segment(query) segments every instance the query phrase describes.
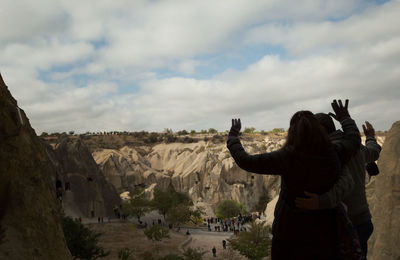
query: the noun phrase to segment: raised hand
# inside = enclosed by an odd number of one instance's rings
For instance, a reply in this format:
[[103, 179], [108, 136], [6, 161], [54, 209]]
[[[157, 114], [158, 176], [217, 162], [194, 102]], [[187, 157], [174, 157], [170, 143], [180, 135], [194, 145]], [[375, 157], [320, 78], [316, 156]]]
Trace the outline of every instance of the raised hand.
[[365, 126], [364, 124], [362, 125], [365, 136], [368, 136], [375, 137], [375, 131], [372, 125], [367, 121], [365, 121]]
[[240, 134], [241, 127], [241, 123], [240, 119], [232, 119], [232, 125], [229, 133], [228, 136], [238, 137]]
[[343, 104], [341, 100], [333, 100], [333, 102], [331, 104], [333, 111], [334, 109], [335, 114], [331, 113], [328, 114], [340, 122], [346, 118], [350, 117], [348, 110], [348, 106], [349, 100], [347, 99], [345, 100], [345, 104], [343, 107]]

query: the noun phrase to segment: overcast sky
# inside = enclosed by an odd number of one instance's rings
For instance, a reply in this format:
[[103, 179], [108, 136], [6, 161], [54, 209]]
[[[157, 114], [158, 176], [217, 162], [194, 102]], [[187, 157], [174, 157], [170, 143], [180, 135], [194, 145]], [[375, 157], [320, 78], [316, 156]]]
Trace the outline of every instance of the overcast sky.
[[161, 131], [165, 128], [195, 130], [214, 128], [223, 131], [230, 128], [231, 117], [240, 117], [244, 126], [259, 129], [288, 128], [290, 117], [295, 111], [307, 109], [316, 112], [329, 112], [331, 99], [349, 97], [351, 114], [360, 126], [367, 119], [378, 129], [387, 131], [400, 115], [400, 1], [320, 0], [291, 1], [285, 0], [227, 0], [223, 1], [207, 0], [112, 0], [85, 1], [81, 0], [0, 0], [0, 72], [20, 107], [24, 109], [37, 133], [74, 130], [78, 132], [119, 130], [136, 131]]

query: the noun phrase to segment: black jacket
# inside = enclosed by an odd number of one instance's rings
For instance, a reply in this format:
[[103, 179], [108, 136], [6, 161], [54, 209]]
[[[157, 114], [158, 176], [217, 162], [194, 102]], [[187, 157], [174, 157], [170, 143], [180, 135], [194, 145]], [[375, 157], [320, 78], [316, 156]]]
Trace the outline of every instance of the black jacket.
[[227, 146], [232, 156], [239, 167], [247, 171], [260, 174], [278, 175], [282, 175], [282, 187], [277, 205], [275, 211], [275, 218], [273, 232], [274, 236], [284, 239], [318, 240], [321, 232], [334, 233], [336, 229], [331, 229], [334, 221], [332, 210], [320, 210], [312, 211], [302, 210], [295, 207], [294, 202], [294, 198], [304, 196], [304, 191], [320, 194], [327, 192], [333, 185], [337, 179], [341, 171], [341, 165], [345, 164], [359, 148], [361, 140], [359, 132], [355, 123], [350, 117], [341, 122], [344, 134], [343, 138], [340, 143], [335, 143], [332, 147], [331, 152], [325, 155], [317, 155], [301, 154], [294, 152], [292, 148], [286, 146], [279, 150], [269, 153], [250, 155], [245, 151], [239, 139], [232, 137], [228, 139]]

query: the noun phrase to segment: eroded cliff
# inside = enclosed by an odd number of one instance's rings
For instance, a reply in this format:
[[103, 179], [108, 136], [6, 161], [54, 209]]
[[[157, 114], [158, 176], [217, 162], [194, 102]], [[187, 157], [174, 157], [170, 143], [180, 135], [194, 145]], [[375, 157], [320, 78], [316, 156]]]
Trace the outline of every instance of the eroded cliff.
[[17, 111], [17, 103], [8, 90], [0, 74], [0, 197], [0, 214], [1, 226], [4, 230], [3, 238], [0, 244], [0, 259], [24, 260], [29, 259], [46, 259], [50, 260], [59, 259], [72, 259], [67, 248], [60, 222], [59, 209], [57, 203], [54, 176], [44, 146], [36, 135], [30, 124], [23, 110]]
[[[131, 147], [124, 147], [118, 150], [108, 149], [100, 150], [93, 153], [94, 158], [100, 166], [108, 180], [121, 192], [133, 189], [137, 186], [147, 187], [149, 192], [157, 187], [164, 189], [171, 186], [177, 191], [188, 193], [195, 203], [209, 209], [208, 213], [212, 215], [212, 209], [221, 201], [227, 199], [234, 199], [245, 205], [248, 210], [252, 210], [258, 203], [262, 196], [273, 198], [279, 193], [279, 177], [273, 176], [250, 174], [239, 168], [234, 162], [226, 148], [225, 143], [217, 143], [201, 141], [194, 143], [164, 143], [153, 146]], [[257, 153], [279, 149], [284, 141], [284, 137], [278, 136], [266, 136], [262, 142], [256, 141], [244, 141], [245, 148], [251, 153]]]
[[69, 139], [66, 137], [61, 137], [60, 142], [56, 144], [54, 148], [47, 146], [47, 152], [56, 173], [56, 181], [59, 194], [64, 209], [67, 215], [78, 217], [102, 217], [114, 215], [113, 208], [120, 205], [120, 198], [113, 185], [106, 181], [103, 174], [96, 163], [87, 147], [82, 143], [80, 139]]
[[400, 173], [400, 121], [396, 121], [386, 136], [386, 138], [378, 163], [380, 170], [380, 174], [374, 179], [369, 188], [374, 191], [370, 193], [370, 204], [371, 212], [373, 217], [374, 231], [369, 243], [369, 258], [374, 259], [389, 259], [398, 260], [400, 257]]

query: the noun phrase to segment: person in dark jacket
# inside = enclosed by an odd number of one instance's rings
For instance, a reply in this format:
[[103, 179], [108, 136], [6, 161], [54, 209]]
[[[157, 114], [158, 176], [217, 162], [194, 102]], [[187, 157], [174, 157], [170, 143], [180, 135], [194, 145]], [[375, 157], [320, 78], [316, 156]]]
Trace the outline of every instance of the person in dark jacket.
[[296, 197], [305, 197], [304, 190], [317, 194], [322, 194], [329, 191], [338, 178], [341, 172], [341, 165], [345, 164], [360, 147], [360, 134], [354, 121], [350, 117], [347, 109], [348, 99], [343, 107], [341, 100], [332, 102], [335, 118], [341, 123], [343, 130], [343, 137], [340, 142], [332, 144], [326, 132], [311, 111], [300, 111], [295, 113], [291, 119], [286, 144], [280, 150], [269, 153], [250, 155], [246, 153], [238, 137], [241, 129], [240, 119], [233, 119], [231, 129], [228, 136], [227, 147], [238, 166], [247, 171], [260, 174], [281, 175], [281, 189], [278, 202], [274, 212], [275, 218], [272, 231], [273, 235], [272, 248], [272, 259], [336, 259], [338, 255], [335, 210], [330, 209], [318, 210], [308, 210], [296, 208], [294, 201]]
[[[349, 186], [344, 182], [337, 182], [330, 191], [322, 195], [312, 194], [308, 193], [309, 198], [296, 199], [296, 205], [300, 208], [315, 209], [335, 208], [342, 200], [347, 207], [349, 217], [356, 229], [358, 234], [364, 259], [366, 259], [368, 248], [368, 240], [373, 231], [373, 225], [371, 219], [371, 215], [367, 201], [365, 187], [365, 181], [366, 175], [365, 166], [369, 163], [376, 161], [379, 157], [381, 147], [377, 142], [375, 138], [375, 131], [372, 125], [367, 120], [363, 126], [363, 130], [366, 137], [365, 146], [361, 145], [359, 150], [346, 165], [346, 170], [350, 172], [353, 178], [354, 186], [351, 190], [347, 190]], [[326, 130], [332, 142], [334, 143], [341, 139], [343, 135], [342, 130], [336, 130], [333, 120], [328, 114], [318, 113], [316, 117]]]

